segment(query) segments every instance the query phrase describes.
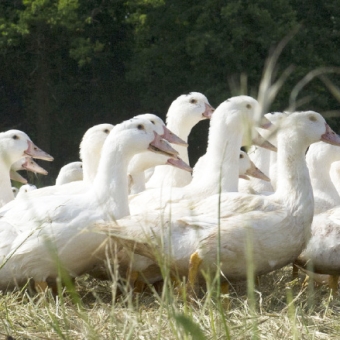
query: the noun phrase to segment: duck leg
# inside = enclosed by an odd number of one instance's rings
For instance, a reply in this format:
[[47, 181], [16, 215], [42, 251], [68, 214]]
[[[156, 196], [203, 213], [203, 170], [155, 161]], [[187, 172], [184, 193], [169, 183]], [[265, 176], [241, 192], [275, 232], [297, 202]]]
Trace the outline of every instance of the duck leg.
[[197, 251], [191, 255], [189, 263], [188, 282], [188, 288], [189, 294], [192, 294], [195, 290], [195, 286], [197, 279], [198, 271], [200, 266], [202, 262], [202, 260], [199, 256]]
[[45, 292], [49, 287], [48, 288], [48, 283], [45, 281], [34, 281], [34, 287], [36, 291], [36, 292], [40, 293], [38, 292]]
[[339, 275], [330, 275], [329, 278], [329, 286], [331, 291], [331, 295], [334, 296], [338, 295], [337, 294], [338, 287]]
[[128, 270], [128, 274], [127, 275], [129, 283], [132, 288], [134, 293], [141, 293], [144, 291], [146, 284], [142, 281], [138, 281], [139, 273], [138, 271], [132, 271]]
[[228, 296], [222, 297], [222, 305], [224, 309], [229, 310], [230, 306], [230, 303], [228, 295], [229, 293], [229, 286], [228, 282], [225, 281], [220, 284], [220, 291], [221, 295], [226, 295]]
[[298, 278], [299, 276], [299, 270], [298, 266], [294, 265], [296, 264], [294, 263], [291, 265], [293, 266], [292, 269], [292, 278], [293, 280]]

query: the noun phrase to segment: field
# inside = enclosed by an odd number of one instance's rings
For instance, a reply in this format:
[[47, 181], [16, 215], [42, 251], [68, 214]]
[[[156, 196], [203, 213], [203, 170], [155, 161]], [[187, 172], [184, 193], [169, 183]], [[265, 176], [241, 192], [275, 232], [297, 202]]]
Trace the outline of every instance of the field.
[[331, 339], [338, 339], [340, 332], [340, 303], [338, 299], [330, 297], [328, 286], [317, 287], [313, 284], [302, 285], [303, 275], [297, 280], [291, 280], [291, 265], [262, 277], [254, 289], [252, 282], [241, 282], [230, 286], [229, 300], [225, 295], [217, 299], [216, 287], [212, 284], [198, 294], [197, 298], [187, 301], [179, 289], [174, 289], [171, 284], [164, 284], [164, 288], [160, 294], [152, 287], [140, 294], [133, 293], [123, 285], [116, 281], [100, 281], [84, 276], [77, 279], [74, 288], [54, 299], [51, 292], [30, 294], [26, 291], [7, 293], [0, 297], [0, 336], [5, 339], [163, 339]]

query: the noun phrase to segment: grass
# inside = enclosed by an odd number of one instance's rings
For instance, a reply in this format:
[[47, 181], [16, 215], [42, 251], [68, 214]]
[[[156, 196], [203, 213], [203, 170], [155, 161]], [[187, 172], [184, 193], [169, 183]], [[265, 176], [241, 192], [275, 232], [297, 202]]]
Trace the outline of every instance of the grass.
[[50, 292], [30, 296], [27, 291], [3, 294], [0, 298], [0, 337], [10, 336], [17, 339], [195, 339], [338, 339], [340, 332], [340, 301], [329, 296], [329, 290], [324, 286], [314, 289], [311, 285], [303, 288], [300, 280], [291, 281], [291, 267], [290, 266], [261, 277], [259, 286], [253, 291], [254, 301], [250, 301], [252, 294], [247, 293], [247, 282], [232, 284], [230, 291], [230, 306], [227, 310], [215, 296], [215, 292], [211, 286], [195, 300], [189, 303], [183, 300], [173, 289], [166, 287], [166, 292], [160, 295], [153, 289], [140, 294], [134, 294], [129, 290], [117, 297], [113, 288], [117, 282], [99, 281], [86, 276], [77, 279], [75, 289], [78, 298], [74, 299], [72, 294], [66, 293], [54, 300]]

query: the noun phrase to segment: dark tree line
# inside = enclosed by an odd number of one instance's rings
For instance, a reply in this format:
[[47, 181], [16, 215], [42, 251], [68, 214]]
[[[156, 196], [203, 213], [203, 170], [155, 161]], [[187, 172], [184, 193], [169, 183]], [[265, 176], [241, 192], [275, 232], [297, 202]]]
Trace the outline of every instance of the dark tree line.
[[[282, 110], [288, 107], [291, 90], [308, 72], [321, 67], [340, 67], [340, 8], [337, 0], [315, 3], [305, 0], [259, 0], [255, 1], [245, 0], [61, 0], [0, 0], [0, 89], [1, 131], [16, 128], [27, 132], [36, 143], [54, 156], [56, 161], [50, 167], [50, 183], [54, 180], [59, 168], [67, 163], [78, 159], [79, 142], [86, 129], [95, 124], [106, 122], [115, 124], [136, 114], [152, 111], [164, 118], [169, 105], [178, 95], [192, 91], [199, 91], [205, 94], [214, 107], [232, 95], [244, 93], [256, 96], [261, 78], [265, 61], [271, 49], [293, 30], [297, 31], [280, 56], [277, 71], [278, 75], [290, 65], [294, 65], [294, 70], [283, 86], [270, 110]], [[327, 112], [332, 111], [331, 124], [335, 129], [339, 128], [336, 112], [339, 108], [339, 95], [336, 99], [339, 82], [339, 73], [315, 78], [304, 87], [298, 97], [309, 99], [299, 108], [316, 110], [328, 117]], [[193, 161], [204, 151], [208, 123], [201, 123], [193, 132], [190, 150]]]

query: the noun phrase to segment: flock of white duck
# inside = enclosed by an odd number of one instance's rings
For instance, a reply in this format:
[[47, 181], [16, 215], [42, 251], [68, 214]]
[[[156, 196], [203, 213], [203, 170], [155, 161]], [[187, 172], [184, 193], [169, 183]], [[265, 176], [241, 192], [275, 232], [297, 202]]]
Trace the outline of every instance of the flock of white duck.
[[[51, 161], [52, 157], [36, 147], [25, 133], [14, 129], [0, 134], [0, 272], [0, 290], [23, 285], [31, 278], [41, 287], [56, 280], [61, 271], [73, 278], [86, 273], [95, 273], [109, 263], [118, 265], [120, 273], [132, 276], [136, 280], [152, 283], [162, 279], [161, 261], [165, 261], [171, 274], [185, 279], [192, 288], [202, 277], [202, 270], [213, 275], [219, 270], [222, 281], [246, 279], [250, 262], [253, 268], [253, 275], [262, 275], [291, 263], [313, 270], [317, 273], [332, 275], [333, 291], [340, 271], [340, 164], [340, 137], [333, 132], [319, 113], [312, 111], [266, 114], [267, 123], [260, 127], [256, 118], [260, 109], [258, 101], [248, 96], [232, 97], [213, 109], [203, 94], [194, 92], [178, 97], [171, 105], [167, 114], [167, 125], [158, 117], [152, 114], [143, 114], [117, 125], [101, 124], [90, 128], [84, 135], [80, 145], [80, 162], [70, 163], [61, 169], [55, 185], [39, 189], [24, 185], [15, 199], [15, 189], [11, 189], [11, 180], [26, 182], [16, 171], [23, 169], [46, 175], [46, 172], [31, 159], [36, 158]], [[210, 119], [207, 151], [191, 170], [186, 143], [192, 128], [202, 119]], [[250, 136], [254, 136], [253, 142], [261, 146], [252, 146], [248, 154], [240, 150]]]

